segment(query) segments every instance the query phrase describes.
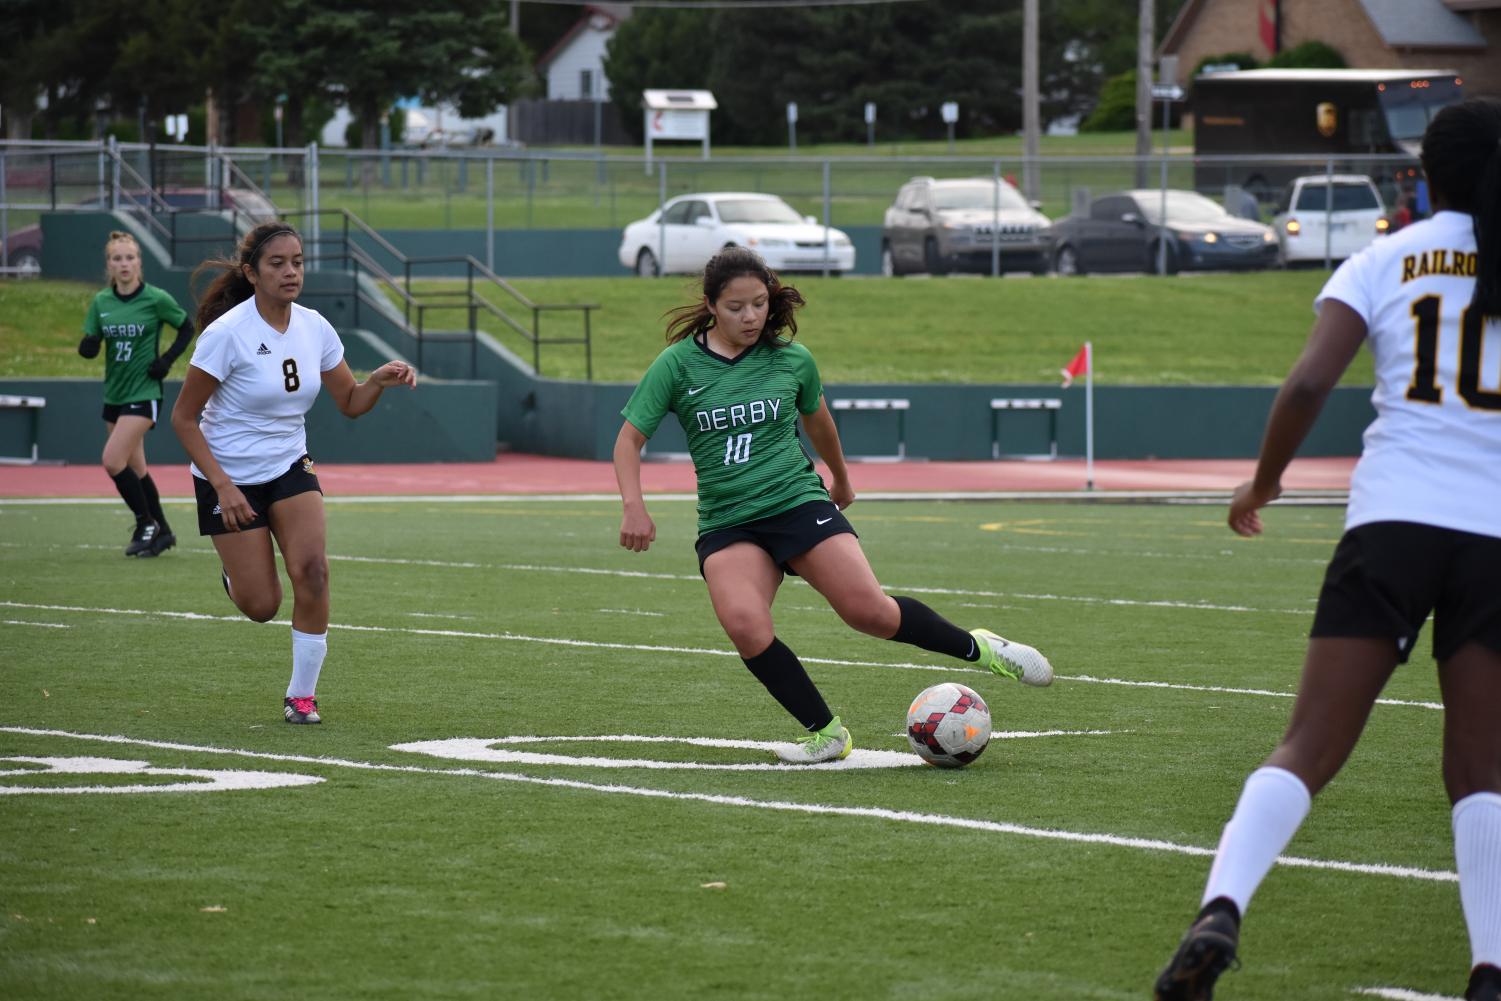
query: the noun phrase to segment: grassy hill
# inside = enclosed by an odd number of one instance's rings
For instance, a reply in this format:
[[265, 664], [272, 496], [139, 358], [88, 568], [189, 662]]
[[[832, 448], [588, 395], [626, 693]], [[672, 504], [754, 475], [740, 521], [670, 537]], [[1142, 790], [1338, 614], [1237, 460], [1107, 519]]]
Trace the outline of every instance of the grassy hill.
[[[1299, 353], [1312, 323], [1310, 304], [1326, 275], [1318, 270], [1162, 278], [1141, 276], [1062, 278], [793, 279], [810, 303], [800, 314], [799, 339], [815, 353], [827, 382], [1048, 383], [1086, 340], [1094, 342], [1098, 382], [1117, 385], [1218, 384], [1268, 385], [1279, 382]], [[628, 278], [520, 279], [516, 286], [538, 302], [600, 302], [593, 328], [594, 377], [606, 381], [634, 381], [664, 344], [662, 313], [696, 297], [690, 280], [679, 277], [646, 280]], [[0, 281], [0, 376], [99, 376], [101, 362], [80, 359], [74, 352], [93, 285], [48, 281]], [[544, 350], [543, 369], [548, 376], [582, 378], [584, 370], [582, 349], [561, 347]], [[1371, 384], [1370, 361], [1362, 354], [1346, 381]], [[496, 327], [486, 328], [527, 358], [531, 350]], [[439, 288], [440, 282], [425, 282], [418, 289]]]

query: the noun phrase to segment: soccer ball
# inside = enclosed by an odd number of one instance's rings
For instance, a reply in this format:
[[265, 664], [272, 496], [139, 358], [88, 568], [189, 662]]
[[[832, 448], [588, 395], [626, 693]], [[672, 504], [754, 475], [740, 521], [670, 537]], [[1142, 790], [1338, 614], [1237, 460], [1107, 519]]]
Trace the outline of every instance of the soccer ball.
[[981, 697], [973, 690], [963, 685], [950, 682], [932, 686], [921, 692], [910, 706], [907, 717], [907, 736], [912, 749], [928, 764], [948, 768], [963, 767], [978, 758], [988, 744], [993, 729], [990, 711]]

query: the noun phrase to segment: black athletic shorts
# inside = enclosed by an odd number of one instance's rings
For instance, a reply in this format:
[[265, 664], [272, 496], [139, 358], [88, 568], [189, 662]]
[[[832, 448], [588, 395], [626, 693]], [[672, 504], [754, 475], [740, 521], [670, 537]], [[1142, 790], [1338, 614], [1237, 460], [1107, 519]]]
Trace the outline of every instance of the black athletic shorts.
[[161, 405], [160, 399], [150, 401], [141, 401], [123, 404], [104, 404], [102, 411], [103, 420], [110, 423], [116, 423], [121, 416], [135, 416], [144, 417], [151, 420], [153, 429], [158, 419]]
[[825, 539], [841, 534], [859, 535], [831, 500], [817, 500], [805, 503], [778, 514], [743, 524], [707, 532], [699, 537], [695, 545], [701, 574], [706, 557], [737, 542], [751, 542], [765, 550], [784, 572], [795, 575], [787, 561], [806, 552]]
[[1402, 664], [1406, 662], [1431, 611], [1434, 617], [1433, 657], [1441, 663], [1472, 640], [1501, 653], [1501, 538], [1408, 522], [1378, 522], [1359, 526], [1344, 533], [1327, 569], [1311, 632], [1311, 637], [1393, 637]]
[[[236, 484], [252, 507], [256, 518], [251, 522], [240, 526], [241, 531], [268, 527], [267, 516], [270, 506], [276, 502], [310, 491], [322, 493], [313, 460], [305, 455], [292, 463], [287, 472], [270, 482], [248, 485]], [[224, 534], [230, 530], [223, 525], [217, 492], [204, 478], [193, 476], [200, 535], [210, 536]]]

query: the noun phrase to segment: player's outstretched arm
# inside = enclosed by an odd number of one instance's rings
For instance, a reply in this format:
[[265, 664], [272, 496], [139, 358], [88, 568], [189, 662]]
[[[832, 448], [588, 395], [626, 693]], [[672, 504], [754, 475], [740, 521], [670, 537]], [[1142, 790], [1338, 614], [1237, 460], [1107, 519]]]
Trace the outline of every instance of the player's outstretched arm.
[[1303, 352], [1284, 382], [1272, 406], [1259, 455], [1255, 477], [1235, 490], [1227, 520], [1231, 529], [1244, 536], [1259, 534], [1262, 528], [1258, 511], [1281, 494], [1281, 477], [1316, 420], [1332, 390], [1355, 357], [1367, 333], [1366, 323], [1354, 309], [1337, 299], [1326, 299]]
[[375, 405], [384, 390], [393, 386], [404, 385], [411, 388], [416, 386], [416, 370], [406, 362], [396, 361], [389, 362], [374, 371], [364, 383], [356, 382], [347, 362], [342, 360], [336, 367], [322, 373], [322, 382], [342, 414], [352, 419], [369, 412]]
[[613, 465], [623, 505], [623, 513], [620, 532], [620, 545], [634, 552], [644, 552], [655, 539], [655, 526], [645, 507], [641, 484], [641, 463], [640, 454], [648, 438], [627, 420], [622, 424], [613, 452]]
[[829, 490], [831, 499], [839, 509], [846, 509], [856, 498], [849, 479], [847, 466], [836, 426], [825, 397], [820, 397], [818, 410], [802, 417], [804, 429], [817, 454], [829, 468], [831, 479]]

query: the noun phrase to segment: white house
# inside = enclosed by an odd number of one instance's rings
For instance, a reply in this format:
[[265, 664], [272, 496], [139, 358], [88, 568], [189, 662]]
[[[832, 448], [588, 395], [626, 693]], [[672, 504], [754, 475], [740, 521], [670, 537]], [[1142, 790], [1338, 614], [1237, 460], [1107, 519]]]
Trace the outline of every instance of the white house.
[[548, 100], [607, 100], [609, 96], [609, 83], [604, 74], [603, 63], [606, 46], [621, 22], [631, 14], [629, 6], [622, 4], [586, 4], [583, 17], [538, 61], [538, 70], [546, 79], [546, 96]]

